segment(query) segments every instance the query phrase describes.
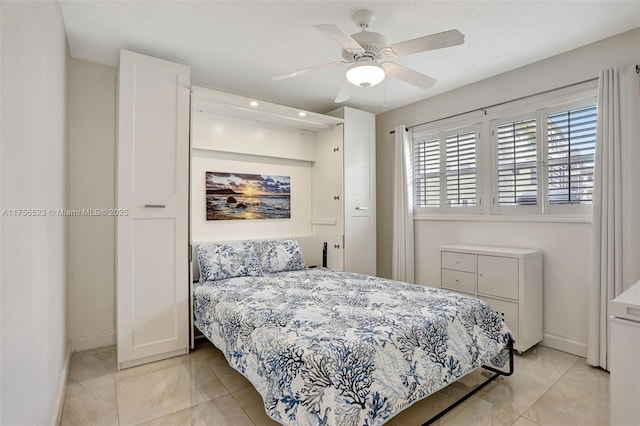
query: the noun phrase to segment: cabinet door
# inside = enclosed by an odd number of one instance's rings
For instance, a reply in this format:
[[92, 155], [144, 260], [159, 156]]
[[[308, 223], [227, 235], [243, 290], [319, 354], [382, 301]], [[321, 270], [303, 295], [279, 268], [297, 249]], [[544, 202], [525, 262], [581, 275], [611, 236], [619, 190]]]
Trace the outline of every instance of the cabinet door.
[[345, 242], [345, 270], [372, 275], [376, 275], [376, 245], [375, 180], [375, 116], [367, 112], [345, 107], [343, 111], [345, 121], [344, 144]]
[[516, 345], [518, 344], [519, 328], [519, 307], [518, 303], [484, 297], [478, 297], [488, 304], [497, 312], [501, 315], [506, 324], [513, 333], [516, 341]]
[[638, 367], [638, 353], [640, 353], [640, 323], [625, 320], [618, 318], [610, 317], [609, 321], [610, 329], [610, 349], [609, 353], [611, 416], [611, 425], [637, 425], [640, 418], [640, 371]]
[[329, 268], [340, 270], [344, 269], [343, 252], [344, 219], [343, 206], [344, 195], [342, 190], [343, 180], [343, 125], [339, 125], [330, 129], [318, 132], [316, 142], [316, 160], [312, 169], [312, 191], [313, 233], [328, 244], [327, 257], [327, 264]]
[[117, 175], [117, 205], [119, 209], [128, 209], [128, 215], [117, 217], [117, 322], [118, 362], [121, 368], [135, 364], [136, 360], [161, 358], [163, 354], [175, 355], [176, 351], [187, 351], [189, 331], [188, 327], [189, 305], [188, 291], [189, 277], [188, 269], [189, 119], [189, 67], [121, 50], [119, 74], [119, 89]]
[[516, 300], [518, 300], [519, 294], [518, 288], [519, 282], [519, 278], [518, 259], [498, 256], [478, 255], [477, 257], [478, 293]]

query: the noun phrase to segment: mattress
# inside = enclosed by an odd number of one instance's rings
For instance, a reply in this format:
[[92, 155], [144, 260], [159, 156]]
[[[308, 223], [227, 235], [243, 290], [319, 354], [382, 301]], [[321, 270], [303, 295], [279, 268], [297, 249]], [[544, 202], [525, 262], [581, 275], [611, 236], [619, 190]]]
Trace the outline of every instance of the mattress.
[[320, 268], [278, 273], [255, 277], [240, 277], [200, 283], [194, 286], [194, 324], [225, 356], [230, 365], [248, 378], [263, 398], [266, 412], [275, 421], [288, 425], [380, 425], [404, 409], [483, 365], [504, 366], [509, 356], [507, 347], [512, 334], [499, 315], [482, 300], [447, 291], [358, 274]]

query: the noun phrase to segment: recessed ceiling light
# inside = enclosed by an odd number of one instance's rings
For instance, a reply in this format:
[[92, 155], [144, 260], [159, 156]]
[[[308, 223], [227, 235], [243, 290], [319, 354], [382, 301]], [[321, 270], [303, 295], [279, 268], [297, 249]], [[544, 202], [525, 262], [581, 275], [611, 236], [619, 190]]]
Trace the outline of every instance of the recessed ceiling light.
[[258, 102], [254, 101], [251, 101], [250, 104], [252, 107], [257, 107], [259, 105]]
[[306, 112], [302, 111], [301, 111], [297, 114], [301, 117], [305, 117], [307, 114]]

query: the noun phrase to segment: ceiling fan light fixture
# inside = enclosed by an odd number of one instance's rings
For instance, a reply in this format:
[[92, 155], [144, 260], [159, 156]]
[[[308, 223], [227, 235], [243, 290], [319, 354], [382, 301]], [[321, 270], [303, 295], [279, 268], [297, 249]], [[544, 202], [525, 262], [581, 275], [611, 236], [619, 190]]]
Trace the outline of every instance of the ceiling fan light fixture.
[[376, 85], [383, 81], [385, 77], [385, 70], [379, 65], [372, 62], [368, 62], [364, 63], [356, 63], [350, 66], [346, 73], [346, 79], [355, 86], [362, 87], [371, 87]]

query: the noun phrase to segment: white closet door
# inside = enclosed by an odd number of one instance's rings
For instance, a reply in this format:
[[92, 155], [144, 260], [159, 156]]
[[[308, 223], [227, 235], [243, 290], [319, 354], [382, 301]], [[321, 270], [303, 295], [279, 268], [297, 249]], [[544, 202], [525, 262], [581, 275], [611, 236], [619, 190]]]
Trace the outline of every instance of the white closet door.
[[117, 320], [118, 362], [120, 368], [187, 352], [189, 332], [188, 255], [189, 116], [190, 72], [188, 67], [123, 50], [120, 57], [119, 86], [117, 177], [117, 205], [119, 209], [128, 209], [129, 215], [117, 217]]
[[345, 107], [344, 112], [345, 126], [344, 145], [344, 178], [345, 212], [344, 216], [345, 240], [344, 247], [345, 251], [344, 268], [348, 271], [361, 273], [376, 276], [376, 260], [375, 167], [375, 116], [367, 112]]

